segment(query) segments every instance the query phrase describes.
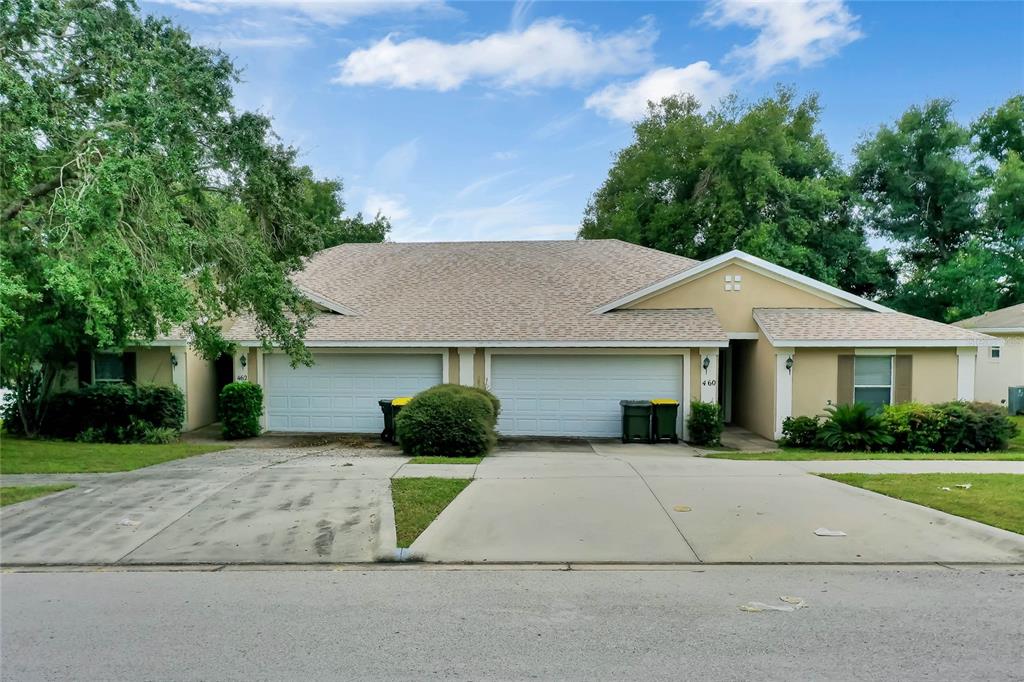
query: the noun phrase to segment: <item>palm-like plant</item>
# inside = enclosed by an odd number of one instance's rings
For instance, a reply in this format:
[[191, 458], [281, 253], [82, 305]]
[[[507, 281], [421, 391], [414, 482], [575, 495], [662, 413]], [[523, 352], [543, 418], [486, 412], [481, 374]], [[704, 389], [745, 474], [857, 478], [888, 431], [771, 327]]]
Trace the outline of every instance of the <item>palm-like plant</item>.
[[845, 451], [862, 450], [866, 451], [881, 450], [895, 441], [886, 431], [879, 416], [873, 413], [869, 405], [862, 403], [826, 407], [828, 417], [820, 428], [819, 437], [824, 445], [834, 451]]

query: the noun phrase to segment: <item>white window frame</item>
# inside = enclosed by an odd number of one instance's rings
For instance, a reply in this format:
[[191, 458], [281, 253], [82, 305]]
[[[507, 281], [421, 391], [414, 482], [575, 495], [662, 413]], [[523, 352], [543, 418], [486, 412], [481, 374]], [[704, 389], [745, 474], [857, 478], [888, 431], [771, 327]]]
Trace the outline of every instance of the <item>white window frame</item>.
[[876, 355], [856, 355], [854, 359], [853, 403], [857, 403], [857, 388], [889, 388], [889, 397], [886, 404], [891, 405], [893, 404], [895, 374], [894, 362], [895, 355], [889, 355], [890, 369], [890, 381], [888, 385], [880, 384], [869, 385], [869, 384], [857, 384], [856, 362], [861, 357], [879, 357]]
[[[122, 355], [114, 352], [98, 352], [98, 351], [91, 354], [90, 358], [92, 366], [92, 383], [105, 383], [109, 384], [120, 383], [125, 383], [123, 363]], [[122, 364], [121, 377], [118, 379], [102, 379], [98, 377], [96, 358], [100, 355], [116, 357]]]
[[1001, 359], [1001, 346], [991, 346], [990, 350], [989, 361], [999, 363]]

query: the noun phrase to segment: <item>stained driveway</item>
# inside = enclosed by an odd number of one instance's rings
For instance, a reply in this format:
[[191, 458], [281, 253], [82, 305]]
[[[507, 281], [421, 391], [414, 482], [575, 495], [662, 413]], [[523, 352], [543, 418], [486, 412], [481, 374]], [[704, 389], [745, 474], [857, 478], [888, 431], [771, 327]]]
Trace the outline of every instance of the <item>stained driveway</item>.
[[[395, 538], [389, 479], [405, 460], [399, 457], [368, 457], [358, 450], [305, 448], [301, 449], [237, 449], [180, 460], [121, 474], [69, 477], [78, 487], [63, 493], [0, 510], [0, 540], [5, 564], [218, 563], [226, 562], [299, 563], [371, 561], [393, 553]], [[37, 476], [6, 476], [3, 484], [30, 483], [43, 478]]]
[[[596, 442], [593, 452], [504, 452], [484, 460], [476, 469], [476, 479], [413, 544], [411, 551], [428, 561], [703, 562], [816, 562], [833, 563], [966, 562], [1024, 562], [1023, 536], [808, 474], [823, 463], [719, 460], [694, 457], [686, 446], [628, 446]], [[963, 472], [972, 463], [918, 462], [897, 464], [900, 469]], [[1023, 473], [1024, 462], [980, 463], [979, 470]], [[845, 531], [846, 537], [820, 537], [813, 532], [820, 527]], [[859, 468], [868, 471], [888, 464], [869, 462]]]
[[[503, 448], [477, 465], [409, 465], [399, 454], [339, 447], [258, 449], [242, 448], [171, 462], [126, 473], [59, 477], [77, 483], [73, 490], [0, 509], [0, 539], [3, 564], [131, 564], [320, 563], [365, 562], [393, 558], [396, 541], [389, 480], [396, 475], [476, 478], [413, 544], [412, 553], [430, 562], [655, 562], [680, 563], [783, 562], [892, 563], [913, 562], [1024, 563], [1024, 537], [814, 476], [809, 471], [853, 470], [950, 471], [952, 484], [976, 471], [1023, 473], [1022, 462], [778, 462], [705, 459], [683, 445], [531, 444]], [[6, 476], [4, 485], [39, 483], [52, 477]], [[820, 527], [845, 531], [846, 537], [819, 537], [813, 532]]]

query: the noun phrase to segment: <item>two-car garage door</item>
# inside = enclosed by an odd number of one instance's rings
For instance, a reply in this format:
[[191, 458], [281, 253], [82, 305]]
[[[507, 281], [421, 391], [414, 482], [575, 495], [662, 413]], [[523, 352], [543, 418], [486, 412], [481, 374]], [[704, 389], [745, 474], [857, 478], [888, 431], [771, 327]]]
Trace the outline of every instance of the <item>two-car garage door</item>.
[[265, 355], [267, 399], [267, 428], [272, 431], [332, 432], [366, 433], [379, 432], [382, 427], [382, 415], [377, 400], [411, 395], [442, 382], [442, 361], [440, 353], [417, 354], [314, 353], [316, 363], [310, 367], [300, 366], [293, 369], [284, 354]]
[[680, 355], [512, 355], [494, 354], [491, 358], [491, 389], [503, 404], [498, 429], [502, 435], [613, 437], [621, 434], [620, 400], [667, 398], [682, 401], [683, 374], [682, 359]]
[[[621, 431], [619, 400], [663, 398], [682, 400], [683, 370], [680, 355], [586, 355], [493, 354], [491, 358], [490, 386], [503, 405], [497, 429], [505, 436], [551, 436], [616, 437]], [[442, 361], [440, 353], [407, 354], [335, 353], [316, 353], [314, 366], [293, 368], [284, 354], [266, 354], [267, 428], [272, 431], [298, 431], [370, 433], [380, 431], [383, 423], [377, 400], [415, 394], [442, 381]]]

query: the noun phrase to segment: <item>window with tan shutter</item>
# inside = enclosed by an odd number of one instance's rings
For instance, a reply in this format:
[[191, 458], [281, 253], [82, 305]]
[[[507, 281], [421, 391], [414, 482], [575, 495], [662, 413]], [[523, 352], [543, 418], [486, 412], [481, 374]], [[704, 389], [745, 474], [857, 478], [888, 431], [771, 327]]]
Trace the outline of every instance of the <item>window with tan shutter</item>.
[[867, 355], [854, 357], [854, 402], [863, 403], [872, 407], [874, 411], [880, 410], [882, 406], [892, 404], [893, 388], [893, 356], [876, 356]]

